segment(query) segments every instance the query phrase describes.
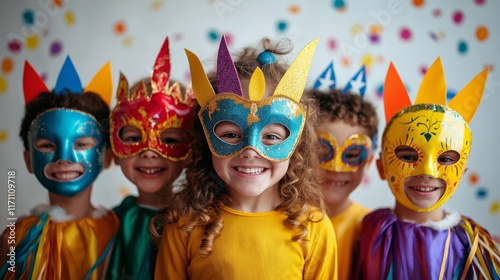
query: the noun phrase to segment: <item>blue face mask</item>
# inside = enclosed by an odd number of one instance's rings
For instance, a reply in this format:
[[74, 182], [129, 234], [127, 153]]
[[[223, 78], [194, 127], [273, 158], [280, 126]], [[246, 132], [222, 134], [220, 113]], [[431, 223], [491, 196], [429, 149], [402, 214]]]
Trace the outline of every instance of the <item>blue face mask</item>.
[[[292, 154], [303, 129], [306, 115], [305, 110], [301, 104], [283, 96], [273, 96], [262, 100], [254, 101], [240, 97], [234, 94], [219, 94], [208, 101], [205, 107], [198, 113], [203, 126], [208, 143], [212, 153], [219, 158], [227, 158], [237, 155], [247, 148], [254, 148], [260, 155], [269, 160], [278, 162], [289, 159]], [[241, 142], [235, 144], [231, 144], [223, 141], [215, 134], [214, 129], [216, 125], [223, 121], [227, 121], [237, 124], [243, 133]], [[261, 136], [262, 131], [268, 124], [279, 124], [285, 126], [288, 130], [290, 134], [286, 139], [278, 144], [268, 146], [262, 143]]]
[[[30, 127], [28, 138], [30, 145], [30, 158], [34, 174], [39, 181], [49, 192], [65, 197], [71, 197], [81, 192], [93, 183], [102, 169], [105, 156], [104, 152], [105, 146], [104, 135], [100, 126], [94, 117], [86, 113], [76, 110], [60, 108], [46, 111], [34, 119]], [[78, 177], [72, 180], [60, 180], [46, 173], [49, 164], [55, 164], [64, 161], [74, 164], [81, 164], [84, 168], [84, 172]], [[35, 142], [40, 139], [45, 139], [52, 142], [53, 147], [51, 151], [45, 152], [41, 151], [35, 147]], [[86, 149], [79, 148], [80, 142], [77, 140], [84, 137], [92, 138], [96, 144]]]

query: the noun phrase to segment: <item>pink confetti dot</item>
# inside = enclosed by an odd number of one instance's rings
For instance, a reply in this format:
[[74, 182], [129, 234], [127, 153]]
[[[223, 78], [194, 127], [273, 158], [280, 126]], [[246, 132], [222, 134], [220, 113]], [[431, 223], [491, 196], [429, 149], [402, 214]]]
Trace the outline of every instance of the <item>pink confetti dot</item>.
[[15, 54], [20, 52], [21, 51], [22, 43], [15, 39], [12, 39], [12, 40], [8, 42], [8, 48], [11, 52]]
[[441, 16], [442, 13], [440, 9], [434, 9], [432, 13], [435, 18], [436, 16], [436, 18]]
[[486, 0], [475, 0], [475, 3], [478, 5], [482, 5], [486, 3]]
[[461, 24], [463, 21], [464, 20], [464, 16], [462, 12], [461, 11], [457, 11], [452, 14], [452, 19], [455, 24]]
[[335, 50], [337, 46], [337, 43], [335, 39], [332, 38], [328, 40], [328, 49], [331, 50]]
[[231, 34], [225, 33], [224, 34], [226, 41], [226, 42], [228, 46], [232, 45], [233, 41], [233, 36]]
[[427, 71], [427, 67], [425, 66], [420, 66], [419, 71], [422, 75], [425, 75]]
[[408, 28], [405, 27], [401, 29], [400, 34], [401, 38], [405, 41], [407, 41], [411, 39], [412, 35], [411, 30]]

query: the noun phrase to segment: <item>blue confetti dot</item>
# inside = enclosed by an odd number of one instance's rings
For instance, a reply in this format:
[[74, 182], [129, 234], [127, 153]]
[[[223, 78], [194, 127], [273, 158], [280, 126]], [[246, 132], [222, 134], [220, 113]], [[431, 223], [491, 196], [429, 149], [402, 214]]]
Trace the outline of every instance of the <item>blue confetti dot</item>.
[[288, 25], [285, 21], [279, 21], [277, 25], [278, 31], [283, 32], [287, 29]]
[[345, 6], [345, 2], [342, 0], [334, 0], [333, 3], [333, 7], [337, 9], [344, 8]]
[[210, 40], [213, 41], [218, 41], [219, 37], [219, 35], [216, 31], [212, 30], [210, 30], [208, 35]]
[[468, 45], [466, 41], [464, 40], [460, 40], [458, 43], [457, 49], [458, 49], [459, 54], [466, 54], [468, 51]]
[[23, 22], [27, 25], [34, 25], [35, 15], [33, 10], [28, 9], [23, 12], [22, 17]]
[[476, 195], [477, 199], [482, 200], [487, 198], [488, 196], [488, 192], [487, 188], [483, 187], [479, 187], [477, 190]]
[[382, 82], [378, 87], [376, 93], [377, 96], [381, 98], [383, 97], [383, 88], [384, 84]]
[[446, 94], [446, 97], [448, 101], [452, 99], [457, 93], [456, 91], [449, 89], [448, 90]]

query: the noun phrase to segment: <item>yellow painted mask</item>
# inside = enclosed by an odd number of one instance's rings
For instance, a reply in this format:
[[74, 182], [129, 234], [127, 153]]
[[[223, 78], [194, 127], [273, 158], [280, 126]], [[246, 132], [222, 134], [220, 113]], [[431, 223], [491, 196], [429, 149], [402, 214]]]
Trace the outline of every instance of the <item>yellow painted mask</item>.
[[[429, 68], [417, 94], [415, 105], [411, 105], [406, 90], [393, 65], [391, 64], [388, 71], [384, 87], [384, 102], [387, 124], [382, 137], [381, 170], [382, 179], [387, 179], [392, 192], [397, 201], [409, 209], [419, 212], [427, 212], [435, 210], [444, 204], [455, 192], [466, 169], [467, 161], [471, 147], [472, 134], [468, 124], [474, 115], [481, 98], [487, 75], [487, 70], [483, 71], [478, 75], [446, 105], [446, 86], [440, 58]], [[412, 203], [406, 195], [404, 187], [405, 178], [419, 175], [430, 175], [436, 178], [443, 179], [446, 183], [446, 190], [438, 201], [429, 208], [421, 208]], [[418, 155], [414, 162], [405, 162], [396, 156], [397, 147], [405, 147], [415, 151]], [[442, 154], [449, 151], [454, 151], [460, 155], [459, 160], [451, 164], [441, 164], [439, 159]]]
[[324, 131], [318, 131], [317, 133], [320, 142], [327, 152], [325, 156], [320, 159], [320, 167], [325, 170], [337, 172], [357, 172], [360, 168], [364, 167], [371, 155], [372, 142], [369, 136], [361, 134], [353, 134], [343, 143], [338, 143], [332, 134]]

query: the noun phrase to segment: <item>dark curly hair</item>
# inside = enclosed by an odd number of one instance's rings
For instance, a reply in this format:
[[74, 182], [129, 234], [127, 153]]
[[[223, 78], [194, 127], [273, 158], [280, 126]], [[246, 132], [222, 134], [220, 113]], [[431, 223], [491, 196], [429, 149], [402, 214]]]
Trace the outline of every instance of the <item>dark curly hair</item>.
[[97, 93], [90, 92], [86, 92], [82, 94], [78, 93], [64, 92], [66, 93], [56, 94], [48, 92], [43, 92], [25, 106], [25, 112], [21, 123], [21, 127], [19, 135], [23, 142], [24, 148], [27, 152], [29, 150], [28, 133], [32, 122], [37, 116], [46, 111], [53, 108], [65, 108], [78, 110], [89, 114], [96, 118], [104, 132], [104, 140], [106, 144], [106, 147], [110, 147], [109, 138], [109, 118], [110, 110], [108, 106]]
[[[199, 249], [202, 256], [207, 256], [211, 253], [214, 240], [220, 235], [223, 227], [223, 222], [220, 208], [231, 200], [227, 188], [214, 169], [212, 162], [212, 156], [200, 120], [196, 117], [193, 127], [194, 140], [192, 145], [193, 161], [186, 171], [186, 183], [181, 191], [175, 195], [174, 203], [153, 220], [150, 227], [153, 233], [153, 237], [158, 243], [162, 232], [158, 230], [166, 223], [174, 223], [181, 217], [186, 218], [180, 229], [188, 236], [195, 227], [203, 227], [204, 237]], [[317, 169], [319, 144], [317, 140], [315, 131], [317, 108], [312, 99], [304, 97], [300, 102], [307, 108], [307, 115], [304, 129], [293, 154], [290, 159], [290, 165], [284, 177], [280, 180], [278, 190], [283, 201], [275, 208], [288, 216], [284, 222], [288, 229], [302, 229], [301, 233], [292, 237], [292, 241], [307, 243], [305, 237], [308, 232], [305, 222], [318, 222], [313, 217], [315, 211], [324, 211], [323, 199], [319, 187]], [[254, 48], [246, 47], [237, 57], [234, 63], [240, 79], [249, 79], [256, 67], [261, 68], [266, 78], [267, 86], [276, 86], [286, 72], [288, 65], [277, 63], [261, 65], [256, 59], [261, 50]], [[280, 41], [275, 45], [271, 45], [270, 40], [265, 37], [261, 42], [264, 50], [270, 51], [277, 55], [290, 53], [291, 49], [289, 40]], [[209, 73], [209, 80], [217, 93], [214, 73]], [[199, 111], [199, 107], [194, 111]], [[324, 218], [323, 214], [320, 220]], [[286, 48], [277, 47], [282, 46]]]
[[[345, 93], [338, 89], [327, 92], [324, 92], [313, 90], [307, 93], [309, 95], [318, 102], [319, 112], [319, 121], [332, 121], [341, 120], [351, 125], [358, 125], [367, 129], [369, 138], [376, 140], [378, 132], [378, 116], [375, 108], [372, 103], [363, 99], [360, 95], [349, 92]], [[377, 145], [375, 141], [373, 145]], [[376, 146], [373, 147], [375, 150]]]

